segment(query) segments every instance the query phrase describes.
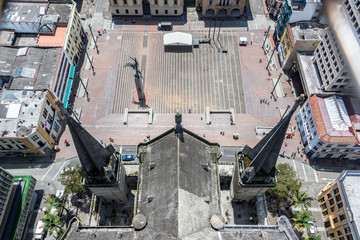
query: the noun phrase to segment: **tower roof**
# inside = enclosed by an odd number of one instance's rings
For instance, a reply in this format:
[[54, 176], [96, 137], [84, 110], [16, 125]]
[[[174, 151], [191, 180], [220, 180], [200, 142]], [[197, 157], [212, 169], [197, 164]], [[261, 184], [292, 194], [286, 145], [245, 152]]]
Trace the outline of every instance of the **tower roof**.
[[295, 103], [290, 111], [284, 116], [282, 118], [279, 122], [259, 143], [246, 154], [246, 155], [251, 161], [250, 167], [255, 167], [255, 173], [257, 173], [261, 170], [265, 171], [268, 174], [274, 175], [275, 173], [274, 169], [277, 161], [278, 156], [280, 152], [284, 137], [285, 137], [289, 123], [293, 114], [296, 110], [300, 103], [302, 97], [300, 97]]

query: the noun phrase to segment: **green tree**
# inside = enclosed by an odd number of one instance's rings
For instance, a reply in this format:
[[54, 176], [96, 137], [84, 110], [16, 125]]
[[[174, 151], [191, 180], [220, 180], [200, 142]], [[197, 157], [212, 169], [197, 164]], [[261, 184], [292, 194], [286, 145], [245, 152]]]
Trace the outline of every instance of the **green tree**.
[[44, 224], [44, 229], [45, 231], [49, 231], [49, 233], [51, 236], [53, 232], [59, 229], [60, 231], [61, 229], [60, 225], [63, 224], [61, 217], [49, 213], [48, 212], [42, 220], [43, 221], [45, 225]]
[[314, 198], [308, 196], [308, 195], [307, 191], [302, 191], [298, 190], [296, 193], [292, 198], [294, 202], [295, 208], [299, 205], [303, 208], [308, 209], [311, 205], [311, 201], [315, 200], [314, 199]]
[[308, 240], [321, 240], [321, 236], [317, 234], [315, 235], [309, 235], [307, 239]]
[[292, 219], [295, 223], [295, 227], [298, 227], [301, 232], [304, 227], [307, 229], [310, 229], [311, 225], [307, 222], [311, 221], [315, 221], [314, 220], [311, 215], [312, 215], [311, 211], [307, 210], [303, 210], [299, 213], [300, 212], [295, 212], [296, 216], [296, 218], [292, 218]]
[[78, 164], [71, 170], [69, 170], [61, 174], [60, 181], [65, 187], [64, 193], [66, 194], [70, 193], [74, 195], [88, 193], [88, 189], [81, 184], [81, 178], [84, 173], [84, 171], [82, 167]]
[[269, 189], [269, 193], [277, 196], [280, 198], [289, 198], [293, 196], [299, 191], [301, 186], [301, 182], [299, 178], [294, 170], [290, 165], [286, 163], [282, 163], [277, 165], [278, 172], [276, 176], [277, 180], [277, 184], [276, 187]]

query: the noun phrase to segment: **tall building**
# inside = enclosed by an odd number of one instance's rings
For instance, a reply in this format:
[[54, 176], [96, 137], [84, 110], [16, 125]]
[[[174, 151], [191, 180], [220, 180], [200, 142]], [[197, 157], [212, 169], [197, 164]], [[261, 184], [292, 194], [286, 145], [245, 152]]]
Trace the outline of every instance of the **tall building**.
[[286, 70], [290, 69], [297, 60], [297, 52], [313, 52], [321, 41], [321, 37], [322, 29], [320, 24], [305, 22], [299, 22], [291, 24], [288, 23], [281, 38], [278, 49], [280, 63], [282, 68]]
[[248, 6], [249, 2], [248, 0], [196, 0], [195, 4], [196, 4], [197, 9], [201, 9], [201, 12], [202, 16], [207, 17], [239, 17], [243, 15], [246, 10]]
[[54, 102], [54, 98], [50, 91], [45, 89], [36, 91], [30, 90], [6, 90], [0, 91], [0, 156], [23, 156], [46, 155], [51, 153], [56, 141], [57, 141], [62, 130], [62, 123], [63, 117], [60, 113], [59, 109]]
[[0, 168], [0, 232], [2, 232], [2, 223], [8, 203], [9, 198], [11, 194], [11, 191], [14, 180], [14, 177], [5, 171], [4, 169]]
[[360, 180], [360, 170], [344, 170], [335, 181], [328, 183], [326, 187], [322, 189], [317, 198], [321, 208], [325, 229], [329, 239], [334, 240], [356, 240], [360, 239], [360, 204], [359, 206], [360, 190], [358, 184]]
[[[28, 228], [29, 220], [31, 217], [35, 201], [37, 197], [35, 191], [36, 179], [31, 176], [17, 176], [13, 177], [0, 168], [1, 177], [5, 176], [7, 180], [5, 185], [1, 185], [2, 194], [6, 194], [5, 189], [10, 193], [5, 202], [2, 202], [6, 207], [2, 213], [2, 218], [0, 222], [0, 240], [20, 240], [24, 239], [24, 235]], [[13, 184], [9, 185], [9, 180], [11, 179]]]
[[324, 90], [322, 91], [339, 92], [350, 91], [355, 88], [352, 74], [347, 62], [346, 58], [342, 52], [341, 47], [338, 42], [335, 35], [331, 29], [332, 28], [328, 28], [325, 33], [322, 40], [314, 53], [315, 57], [314, 61], [316, 64], [317, 71], [320, 76], [320, 87]]
[[184, 4], [184, 0], [109, 0], [109, 5], [110, 11], [112, 15], [125, 15], [132, 16], [130, 15], [141, 16], [143, 15], [148, 16], [181, 16], [183, 13]]
[[121, 162], [119, 153], [117, 153], [111, 144], [104, 148], [98, 141], [67, 113], [67, 112], [60, 101], [56, 101], [56, 103], [59, 107], [66, 120], [78, 154], [80, 162], [87, 175], [83, 177], [81, 183], [85, 186], [98, 197], [102, 197], [107, 200], [126, 201], [128, 193], [127, 183], [125, 169]]
[[236, 159], [231, 182], [231, 195], [232, 201], [249, 201], [253, 199], [257, 196], [265, 193], [268, 189], [276, 186], [276, 181], [275, 177], [276, 173], [276, 164], [282, 145], [285, 136], [292, 116], [303, 99], [302, 95], [295, 103], [293, 107], [265, 137], [253, 148], [246, 145], [243, 149], [236, 154]]
[[313, 159], [332, 159], [360, 159], [360, 144], [359, 140], [360, 124], [360, 106], [359, 101], [357, 98], [349, 96], [327, 95], [312, 95], [301, 108], [296, 118], [297, 123], [301, 138], [305, 148], [306, 154]]
[[321, 17], [322, 11], [322, 4], [321, 0], [285, 0], [282, 10], [278, 15], [278, 19], [275, 25], [275, 30], [277, 37], [281, 38], [283, 34], [288, 23], [293, 23], [303, 21], [307, 21], [318, 22]]

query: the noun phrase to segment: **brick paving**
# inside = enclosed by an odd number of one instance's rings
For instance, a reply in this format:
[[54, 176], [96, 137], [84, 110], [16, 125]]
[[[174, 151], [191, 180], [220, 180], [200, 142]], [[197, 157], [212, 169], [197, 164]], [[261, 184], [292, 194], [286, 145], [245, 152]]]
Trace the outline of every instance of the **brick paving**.
[[[82, 109], [81, 116], [81, 121], [84, 127], [99, 140], [109, 145], [109, 137], [114, 139], [115, 144], [122, 145], [134, 145], [144, 141], [149, 133], [152, 138], [174, 126], [174, 113], [177, 108], [184, 112], [183, 121], [183, 126], [212, 142], [217, 142], [224, 146], [240, 146], [246, 144], [253, 146], [263, 137], [255, 134], [255, 126], [274, 126], [280, 119], [279, 109], [285, 109], [288, 104], [293, 105], [292, 87], [282, 78], [280, 82], [284, 92], [289, 96], [276, 101], [270, 100], [270, 93], [273, 86], [271, 78], [276, 78], [281, 71], [277, 70], [272, 71], [272, 76], [269, 77], [265, 68], [267, 62], [261, 47], [263, 39], [263, 31], [248, 32], [244, 29], [224, 28], [220, 38], [221, 43], [228, 46], [228, 54], [219, 52], [220, 44], [202, 45], [191, 53], [182, 52], [178, 53], [170, 52], [164, 52], [162, 41], [163, 32], [158, 32], [154, 23], [150, 22], [147, 29], [143, 23], [122, 26], [121, 30], [109, 30], [103, 35], [98, 38], [99, 56], [94, 49], [87, 50], [94, 58], [93, 63], [95, 68], [96, 76], [92, 75], [91, 70], [82, 70], [82, 77], [89, 77], [88, 89], [90, 98], [88, 103], [85, 98], [75, 98], [75, 109]], [[144, 54], [146, 56], [145, 77], [145, 90], [147, 98], [147, 104], [154, 109], [154, 118], [152, 126], [147, 124], [148, 114], [129, 114], [127, 126], [123, 124], [123, 112], [125, 107], [132, 109], [139, 108], [137, 104], [132, 103], [133, 98], [137, 99], [135, 88], [132, 77], [133, 69], [123, 67], [126, 62], [130, 62], [129, 56], [139, 59], [141, 69]], [[212, 125], [206, 125], [204, 113], [206, 105], [218, 109], [235, 108], [236, 125], [230, 125], [228, 114], [218, 115], [212, 115]], [[191, 22], [186, 25], [176, 25], [175, 29], [191, 33], [196, 37], [206, 35], [207, 31], [203, 22]], [[76, 155], [74, 147], [65, 148], [60, 140], [62, 150], [57, 154], [57, 158], [62, 157], [69, 158]], [[293, 140], [286, 140], [288, 144], [286, 152], [295, 151], [300, 142], [296, 133]], [[237, 42], [238, 36], [245, 36], [254, 43], [245, 47], [239, 47]], [[240, 132], [240, 139], [235, 141], [232, 137], [233, 132]], [[66, 128], [62, 138], [71, 139], [70, 134]], [[267, 104], [260, 104], [261, 98], [265, 98], [271, 103]], [[188, 108], [192, 108], [192, 114], [187, 114]], [[225, 136], [220, 135], [220, 131], [225, 131]], [[148, 46], [144, 52], [143, 45]], [[261, 57], [263, 63], [258, 63]], [[291, 126], [295, 125], [294, 119]]]

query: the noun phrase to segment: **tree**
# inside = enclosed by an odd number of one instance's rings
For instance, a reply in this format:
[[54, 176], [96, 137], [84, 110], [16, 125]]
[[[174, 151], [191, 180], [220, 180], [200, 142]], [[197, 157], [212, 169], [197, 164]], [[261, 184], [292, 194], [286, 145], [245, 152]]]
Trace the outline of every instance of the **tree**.
[[293, 196], [299, 191], [301, 186], [301, 182], [299, 178], [294, 170], [289, 164], [285, 163], [281, 164], [276, 165], [278, 172], [276, 176], [277, 180], [277, 184], [276, 187], [269, 189], [269, 193], [273, 194], [279, 197], [280, 198], [288, 198]]
[[310, 229], [311, 225], [307, 222], [311, 221], [315, 221], [314, 220], [311, 215], [312, 215], [311, 211], [307, 210], [303, 210], [299, 213], [300, 212], [295, 212], [296, 218], [292, 218], [292, 219], [295, 223], [295, 227], [298, 227], [301, 232], [304, 227], [307, 229]]
[[64, 193], [68, 194], [69, 193], [73, 194], [74, 195], [79, 194], [88, 193], [88, 189], [81, 184], [81, 178], [84, 173], [84, 171], [82, 167], [78, 164], [71, 170], [69, 170], [61, 174], [60, 181], [65, 187]]
[[301, 205], [302, 209], [304, 208], [307, 209], [311, 206], [311, 201], [315, 200], [314, 199], [314, 198], [308, 196], [308, 195], [307, 191], [302, 191], [298, 190], [296, 193], [296, 195], [292, 197], [292, 198], [294, 202], [295, 208], [299, 205]]
[[321, 236], [317, 234], [315, 235], [309, 235], [307, 239], [308, 240], [321, 240]]
[[44, 226], [44, 230], [49, 232], [50, 235], [55, 231], [58, 229], [60, 230], [61, 229], [60, 225], [63, 223], [61, 217], [49, 213], [48, 212], [42, 220], [43, 221], [45, 225]]

